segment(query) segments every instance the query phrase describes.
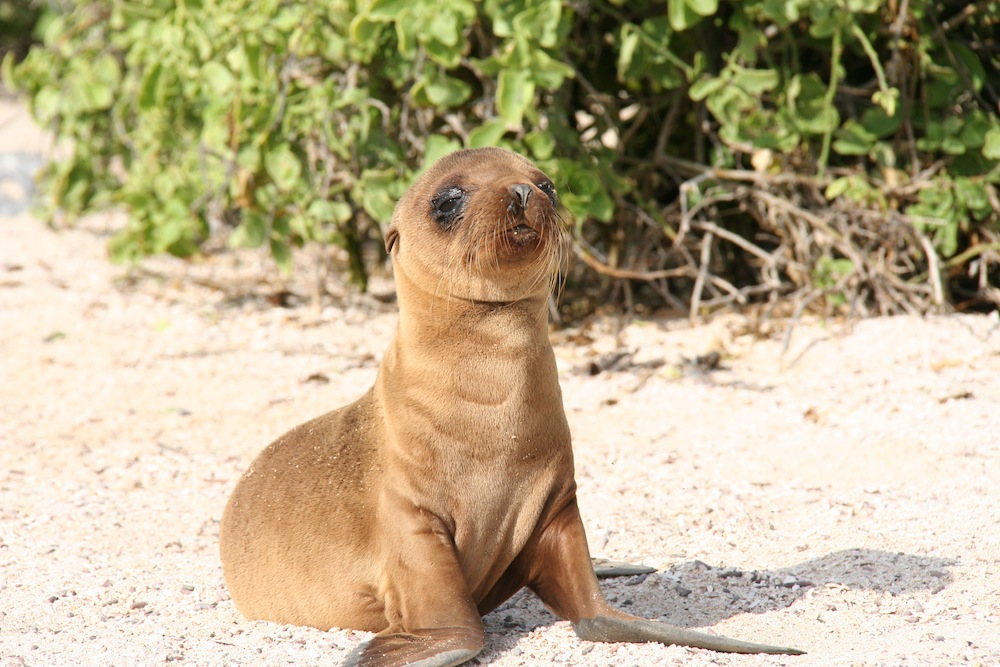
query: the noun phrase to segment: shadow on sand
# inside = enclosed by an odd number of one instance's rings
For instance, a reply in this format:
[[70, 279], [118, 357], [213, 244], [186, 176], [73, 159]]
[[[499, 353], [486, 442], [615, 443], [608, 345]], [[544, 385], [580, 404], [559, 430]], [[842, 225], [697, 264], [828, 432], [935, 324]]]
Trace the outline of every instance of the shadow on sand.
[[[830, 585], [888, 593], [894, 596], [923, 590], [940, 591], [951, 583], [952, 577], [947, 568], [955, 564], [955, 560], [867, 549], [851, 549], [832, 553], [791, 567], [772, 570], [742, 571], [734, 568], [714, 567], [698, 561], [685, 562], [669, 569], [648, 574], [602, 580], [602, 588], [608, 600], [615, 606], [635, 615], [660, 620], [683, 627], [709, 627], [722, 620], [741, 613], [765, 613], [789, 607], [810, 589]], [[512, 647], [523, 637], [539, 627], [553, 623], [555, 618], [530, 591], [523, 590], [484, 619], [488, 635], [487, 646], [481, 658], [486, 662]]]

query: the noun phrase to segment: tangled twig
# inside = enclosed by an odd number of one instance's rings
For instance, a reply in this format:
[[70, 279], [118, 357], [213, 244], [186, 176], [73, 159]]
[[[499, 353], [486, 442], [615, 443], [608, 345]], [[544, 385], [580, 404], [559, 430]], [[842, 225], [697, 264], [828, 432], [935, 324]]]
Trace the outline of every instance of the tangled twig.
[[[997, 304], [999, 291], [986, 278], [1000, 267], [1000, 247], [989, 237], [954, 258], [942, 257], [931, 236], [905, 211], [935, 174], [933, 169], [922, 172], [905, 189], [886, 185], [880, 193], [884, 201], [898, 202], [891, 209], [872, 200], [858, 201], [842, 196], [830, 202], [822, 194], [829, 179], [791, 174], [773, 174], [755, 171], [715, 169], [672, 158], [662, 158], [660, 169], [683, 176], [676, 202], [655, 214], [639, 209], [631, 213], [647, 228], [659, 228], [660, 237], [641, 253], [641, 266], [609, 265], [598, 248], [579, 237], [575, 252], [590, 267], [609, 278], [657, 283], [657, 292], [671, 294], [671, 304], [683, 303], [691, 320], [724, 305], [787, 300], [793, 319], [809, 309], [863, 316], [942, 311], [950, 307], [949, 280], [957, 268], [975, 261], [980, 283], [976, 298]], [[625, 253], [607, 253], [620, 261]]]

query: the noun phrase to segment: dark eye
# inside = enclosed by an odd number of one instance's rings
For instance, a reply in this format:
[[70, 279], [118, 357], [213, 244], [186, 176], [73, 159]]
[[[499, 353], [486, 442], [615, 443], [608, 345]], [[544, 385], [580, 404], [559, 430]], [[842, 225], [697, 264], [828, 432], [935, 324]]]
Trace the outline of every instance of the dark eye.
[[557, 194], [555, 186], [550, 180], [546, 178], [536, 183], [536, 186], [546, 194], [554, 206], [557, 204]]
[[433, 219], [445, 229], [449, 228], [463, 211], [466, 199], [466, 192], [458, 186], [448, 186], [438, 191], [431, 199], [432, 213]]

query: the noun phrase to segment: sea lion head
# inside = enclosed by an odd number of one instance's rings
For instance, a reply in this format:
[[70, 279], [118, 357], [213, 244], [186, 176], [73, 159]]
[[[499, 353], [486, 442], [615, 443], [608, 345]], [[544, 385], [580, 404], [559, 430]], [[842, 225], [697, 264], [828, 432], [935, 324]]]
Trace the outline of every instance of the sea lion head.
[[385, 238], [386, 248], [391, 254], [398, 283], [402, 277], [435, 297], [492, 303], [505, 303], [548, 294], [564, 252], [564, 239], [559, 222], [560, 211], [556, 190], [551, 180], [528, 159], [501, 147], [460, 150], [446, 156], [417, 178], [397, 204]]

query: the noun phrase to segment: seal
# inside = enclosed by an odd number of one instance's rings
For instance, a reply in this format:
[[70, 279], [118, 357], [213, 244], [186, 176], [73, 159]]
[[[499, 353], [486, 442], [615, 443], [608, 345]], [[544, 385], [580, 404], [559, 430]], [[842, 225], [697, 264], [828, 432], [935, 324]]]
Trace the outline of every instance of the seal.
[[730, 652], [799, 654], [798, 650], [714, 636], [635, 617], [611, 607], [600, 593], [577, 504], [571, 441], [547, 327], [547, 302], [566, 252], [556, 188], [528, 159], [504, 149], [484, 148], [452, 152], [419, 177], [399, 201], [385, 236], [397, 287], [399, 314], [397, 333], [383, 359], [374, 386], [356, 402], [299, 425], [264, 449], [239, 481], [224, 511], [219, 535], [224, 578], [236, 607], [247, 617], [325, 629], [343, 627], [378, 633], [349, 656], [346, 665], [447, 667], [469, 661], [484, 648], [485, 634], [481, 618], [523, 587], [531, 588], [558, 617], [570, 620], [579, 638], [605, 642], [661, 642]]

